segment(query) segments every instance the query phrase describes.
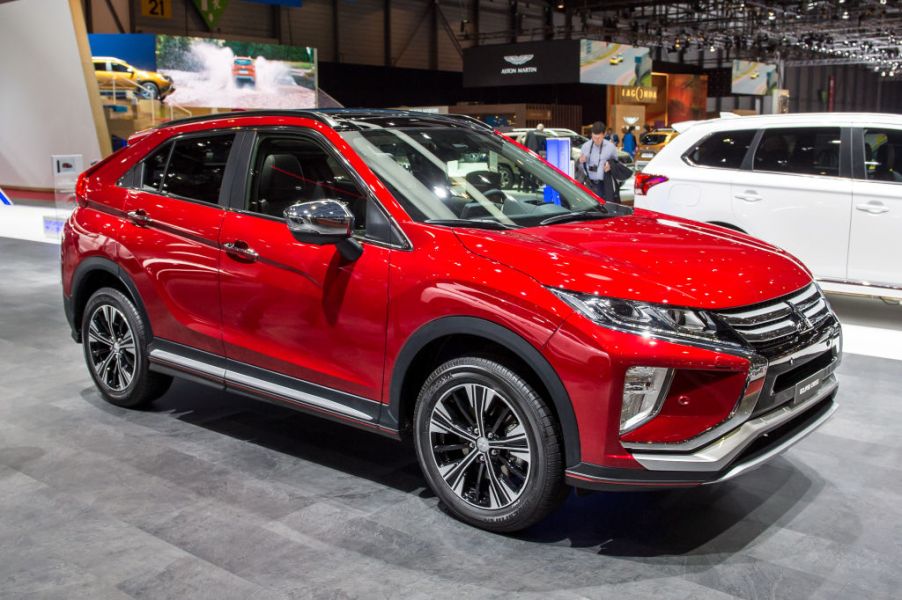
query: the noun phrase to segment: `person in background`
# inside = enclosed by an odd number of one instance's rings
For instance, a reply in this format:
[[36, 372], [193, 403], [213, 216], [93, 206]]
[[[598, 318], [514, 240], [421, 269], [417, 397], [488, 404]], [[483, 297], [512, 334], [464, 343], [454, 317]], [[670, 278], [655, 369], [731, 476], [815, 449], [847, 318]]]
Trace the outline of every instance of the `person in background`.
[[622, 147], [625, 152], [630, 155], [631, 158], [635, 158], [635, 155], [637, 147], [637, 143], [635, 135], [633, 133], [633, 127], [629, 126], [628, 128], [624, 128], [623, 144]]
[[615, 146], [619, 144], [619, 139], [618, 135], [614, 132], [612, 128], [607, 128], [604, 138], [606, 140], [612, 142]]
[[605, 125], [599, 121], [593, 124], [592, 129], [591, 139], [583, 144], [580, 151], [579, 163], [585, 174], [587, 186], [599, 197], [604, 197], [604, 182], [605, 174], [609, 172], [611, 168], [609, 161], [617, 158], [617, 147], [610, 141], [605, 139]]
[[544, 156], [546, 148], [545, 147], [545, 141], [546, 137], [543, 132], [544, 130], [544, 125], [540, 122], [534, 130], [528, 132], [525, 141], [525, 146], [532, 151]]

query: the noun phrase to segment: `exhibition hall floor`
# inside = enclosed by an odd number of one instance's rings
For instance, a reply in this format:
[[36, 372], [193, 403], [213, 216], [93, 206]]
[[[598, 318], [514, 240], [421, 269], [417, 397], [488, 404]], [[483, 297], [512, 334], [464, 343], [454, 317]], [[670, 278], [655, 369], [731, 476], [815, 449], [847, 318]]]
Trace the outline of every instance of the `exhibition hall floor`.
[[514, 536], [493, 535], [462, 524], [444, 514], [419, 473], [410, 448], [370, 434], [187, 382], [179, 382], [148, 411], [115, 409], [101, 400], [84, 366], [80, 345], [72, 344], [61, 308], [57, 245], [0, 238], [0, 382], [0, 597], [7, 598], [410, 598], [530, 598], [896, 598], [902, 583], [902, 444], [901, 361], [848, 353], [841, 368], [840, 410], [829, 423], [786, 454], [753, 473], [718, 486], [673, 492], [571, 495], [564, 506], [539, 526]]

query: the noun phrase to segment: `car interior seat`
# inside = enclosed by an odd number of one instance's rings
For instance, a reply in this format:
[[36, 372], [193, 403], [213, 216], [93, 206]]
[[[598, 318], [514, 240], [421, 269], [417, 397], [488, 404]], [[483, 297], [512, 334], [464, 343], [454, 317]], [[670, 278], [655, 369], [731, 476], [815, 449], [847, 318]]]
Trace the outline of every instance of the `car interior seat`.
[[789, 160], [789, 148], [785, 138], [781, 135], [772, 135], [767, 137], [755, 153], [755, 168], [761, 170], [778, 171], [782, 171], [786, 170]]

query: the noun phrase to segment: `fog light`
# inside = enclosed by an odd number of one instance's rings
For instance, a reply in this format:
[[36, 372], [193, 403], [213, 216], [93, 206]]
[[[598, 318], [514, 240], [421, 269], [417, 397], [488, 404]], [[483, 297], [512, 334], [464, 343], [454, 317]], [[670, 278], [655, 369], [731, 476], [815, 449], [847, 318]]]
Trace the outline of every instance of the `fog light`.
[[674, 370], [668, 368], [641, 366], [633, 366], [626, 371], [620, 421], [620, 433], [623, 434], [634, 429], [652, 418], [659, 412], [670, 385]]

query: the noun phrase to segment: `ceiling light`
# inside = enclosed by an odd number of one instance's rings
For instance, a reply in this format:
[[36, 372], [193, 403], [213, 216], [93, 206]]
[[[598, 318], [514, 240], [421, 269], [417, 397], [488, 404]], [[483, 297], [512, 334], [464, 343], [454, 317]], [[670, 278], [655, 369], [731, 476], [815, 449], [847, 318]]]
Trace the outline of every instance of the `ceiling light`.
[[846, 9], [842, 14], [842, 19], [845, 20], [849, 20], [849, 13]]

